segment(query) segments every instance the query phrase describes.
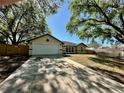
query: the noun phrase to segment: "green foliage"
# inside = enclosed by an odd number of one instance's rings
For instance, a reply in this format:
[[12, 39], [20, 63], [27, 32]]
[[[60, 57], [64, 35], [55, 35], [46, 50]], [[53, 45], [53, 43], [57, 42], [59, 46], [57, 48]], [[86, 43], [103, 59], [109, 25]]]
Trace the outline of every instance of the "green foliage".
[[12, 44], [18, 44], [22, 42], [22, 41], [30, 38], [35, 37], [38, 35], [49, 33], [50, 33], [50, 30], [47, 25], [45, 20], [46, 16], [47, 16], [56, 12], [57, 12], [57, 8], [58, 8], [60, 4], [57, 4], [61, 1], [56, 2], [56, 0], [38, 0], [28, 0], [22, 3], [6, 6], [2, 7], [0, 10], [1, 14], [0, 21], [0, 35], [4, 36], [7, 40], [11, 41]]
[[86, 39], [93, 38], [91, 39], [99, 38], [103, 40], [103, 41], [107, 40], [112, 41], [116, 39], [116, 40], [121, 42], [124, 43], [124, 17], [123, 19], [124, 11], [124, 1], [122, 0], [72, 0], [70, 4], [69, 8], [72, 14], [70, 18], [70, 20], [67, 25], [66, 28], [69, 33], [78, 35], [80, 38], [81, 39]]
[[[51, 34], [51, 32], [47, 24], [46, 25], [46, 21], [45, 18], [41, 18], [38, 22], [37, 26], [36, 27], [38, 31], [39, 29], [41, 33], [44, 34], [48, 33]], [[39, 32], [39, 34], [40, 34], [40, 33]]]
[[100, 44], [95, 41], [92, 41], [92, 43], [91, 41], [89, 45], [88, 43], [88, 47], [95, 48], [97, 48], [101, 46]]
[[36, 3], [38, 3], [41, 9], [41, 12], [45, 14], [46, 15], [52, 14], [57, 12], [58, 7], [65, 1], [63, 0], [32, 0]]
[[5, 38], [5, 37], [1, 35], [0, 38], [0, 43], [6, 43]]

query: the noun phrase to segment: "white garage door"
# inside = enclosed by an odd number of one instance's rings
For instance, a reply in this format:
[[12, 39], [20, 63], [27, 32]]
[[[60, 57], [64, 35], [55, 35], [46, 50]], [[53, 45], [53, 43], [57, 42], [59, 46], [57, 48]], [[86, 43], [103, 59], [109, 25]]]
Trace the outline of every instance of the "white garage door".
[[32, 55], [46, 55], [59, 54], [59, 47], [56, 45], [33, 45], [32, 48]]

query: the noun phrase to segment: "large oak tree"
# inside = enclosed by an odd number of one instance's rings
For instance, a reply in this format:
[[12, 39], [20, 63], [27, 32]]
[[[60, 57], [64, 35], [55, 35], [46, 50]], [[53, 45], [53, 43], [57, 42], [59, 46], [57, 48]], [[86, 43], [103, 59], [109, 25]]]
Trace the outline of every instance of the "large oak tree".
[[33, 37], [37, 35], [46, 34], [44, 33], [49, 33], [49, 29], [47, 25], [45, 20], [46, 16], [47, 16], [56, 12], [57, 12], [57, 9], [61, 2], [62, 1], [50, 0], [23, 0], [24, 2], [19, 3], [7, 6], [4, 6], [0, 8], [1, 13], [0, 22], [0, 36], [5, 37], [6, 39], [6, 41], [10, 41], [13, 44], [18, 44], [22, 42], [22, 41]]
[[70, 18], [70, 20], [66, 27], [68, 32], [72, 33], [76, 33], [81, 39], [92, 38], [92, 39], [99, 38], [103, 40], [118, 41], [122, 43], [124, 43], [124, 0], [72, 0], [70, 4], [69, 8], [72, 14]]

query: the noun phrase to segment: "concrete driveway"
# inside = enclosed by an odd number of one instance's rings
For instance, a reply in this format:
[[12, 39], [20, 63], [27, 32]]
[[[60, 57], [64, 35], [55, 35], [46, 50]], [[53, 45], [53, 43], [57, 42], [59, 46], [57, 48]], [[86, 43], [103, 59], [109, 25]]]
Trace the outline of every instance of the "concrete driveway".
[[32, 57], [27, 61], [16, 71], [11, 75], [4, 81], [0, 84], [0, 93], [124, 93], [124, 85], [121, 84], [102, 75], [97, 73], [94, 71], [84, 66], [77, 63], [66, 58], [48, 58], [36, 57]]

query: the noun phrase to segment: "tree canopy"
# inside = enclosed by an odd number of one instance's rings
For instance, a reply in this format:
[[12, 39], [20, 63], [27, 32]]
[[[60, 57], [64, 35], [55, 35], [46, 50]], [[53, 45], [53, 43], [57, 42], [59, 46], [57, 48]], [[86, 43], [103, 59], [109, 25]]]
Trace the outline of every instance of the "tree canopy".
[[2, 7], [0, 9], [1, 14], [0, 21], [0, 35], [4, 36], [6, 39], [6, 41], [11, 41], [12, 44], [18, 44], [22, 42], [22, 41], [33, 37], [37, 35], [45, 34], [46, 33], [50, 33], [50, 31], [47, 24], [46, 23], [46, 19], [45, 21], [46, 16], [50, 15], [51, 14], [56, 13], [57, 11], [58, 6], [61, 5], [58, 3], [62, 1], [55, 2], [57, 1], [55, 0], [26, 0], [28, 1], [22, 0], [25, 1], [17, 4], [15, 4], [11, 5]]
[[98, 42], [94, 41], [90, 42], [90, 44], [88, 44], [89, 49], [91, 47], [92, 48], [96, 48], [96, 49], [101, 46]]
[[68, 32], [77, 34], [81, 39], [86, 39], [90, 38], [94, 39], [98, 38], [104, 40], [108, 40], [113, 42], [114, 41], [118, 41], [122, 43], [124, 43], [124, 0], [72, 0], [69, 6], [69, 8], [72, 14], [70, 18], [70, 20], [67, 25], [66, 28]]

